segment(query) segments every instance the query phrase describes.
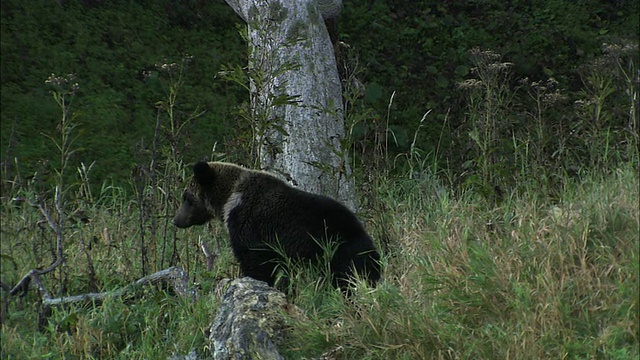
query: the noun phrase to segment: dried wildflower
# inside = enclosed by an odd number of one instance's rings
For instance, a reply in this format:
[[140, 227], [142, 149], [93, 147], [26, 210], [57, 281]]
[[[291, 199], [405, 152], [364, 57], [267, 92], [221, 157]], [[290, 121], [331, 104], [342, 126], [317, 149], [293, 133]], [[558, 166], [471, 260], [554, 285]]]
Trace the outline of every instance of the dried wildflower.
[[602, 51], [602, 55], [596, 58], [588, 64], [587, 64], [580, 69], [581, 74], [586, 78], [589, 74], [598, 73], [614, 77], [615, 78], [623, 78], [628, 77], [624, 74], [627, 70], [628, 65], [637, 62], [638, 50], [638, 43], [625, 40], [623, 40], [619, 43], [603, 43], [601, 47]]
[[545, 83], [536, 81], [531, 83], [531, 88], [538, 92], [543, 93], [550, 91], [557, 91], [558, 81], [553, 78], [549, 78]]
[[621, 58], [629, 56], [637, 56], [638, 50], [638, 43], [632, 43], [624, 40], [621, 44], [613, 44], [603, 43], [601, 48], [604, 55], [605, 54], [615, 58]]
[[483, 50], [478, 47], [473, 47], [469, 52], [474, 63], [479, 64], [486, 64], [493, 63], [499, 60], [501, 56], [497, 53], [491, 50]]
[[506, 70], [514, 65], [514, 63], [506, 62], [502, 62], [504, 63], [492, 63], [487, 65], [487, 69], [493, 71], [501, 71]]
[[559, 90], [556, 90], [555, 92], [549, 93], [543, 95], [542, 100], [546, 105], [551, 105], [563, 102], [567, 99], [567, 95], [561, 94]]
[[46, 84], [56, 85], [62, 85], [64, 82], [65, 81], [63, 77], [59, 77], [52, 73], [45, 81]]
[[475, 79], [468, 79], [458, 83], [458, 88], [462, 90], [472, 90], [476, 89], [481, 88], [483, 84], [481, 80]]
[[50, 84], [57, 88], [62, 93], [70, 94], [74, 94], [79, 88], [79, 83], [74, 81], [76, 80], [76, 74], [68, 74], [65, 76], [57, 76], [53, 73], [45, 80], [45, 84]]
[[155, 66], [158, 71], [170, 74], [176, 71], [179, 67], [178, 63], [172, 62], [174, 63], [156, 63]]
[[589, 107], [591, 106], [596, 102], [592, 99], [584, 100], [583, 99], [579, 99], [579, 100], [574, 101], [574, 106], [579, 109], [584, 109]]

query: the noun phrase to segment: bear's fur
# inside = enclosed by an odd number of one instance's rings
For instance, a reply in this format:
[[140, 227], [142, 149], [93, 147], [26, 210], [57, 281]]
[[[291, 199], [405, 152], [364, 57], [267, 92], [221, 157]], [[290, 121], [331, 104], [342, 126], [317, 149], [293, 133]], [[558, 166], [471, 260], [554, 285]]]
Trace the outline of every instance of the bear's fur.
[[344, 290], [356, 273], [374, 286], [380, 277], [379, 255], [372, 240], [354, 213], [337, 201], [325, 196], [313, 194], [294, 188], [269, 173], [247, 169], [231, 163], [201, 161], [195, 164], [193, 177], [183, 195], [183, 203], [173, 221], [178, 228], [185, 228], [195, 225], [201, 225], [214, 218], [223, 220], [229, 232], [232, 249], [244, 275], [264, 281], [273, 286], [275, 279], [275, 270], [281, 258], [278, 254], [278, 249], [292, 259], [318, 261], [323, 255], [322, 244], [332, 244], [336, 249], [330, 264], [334, 284]]

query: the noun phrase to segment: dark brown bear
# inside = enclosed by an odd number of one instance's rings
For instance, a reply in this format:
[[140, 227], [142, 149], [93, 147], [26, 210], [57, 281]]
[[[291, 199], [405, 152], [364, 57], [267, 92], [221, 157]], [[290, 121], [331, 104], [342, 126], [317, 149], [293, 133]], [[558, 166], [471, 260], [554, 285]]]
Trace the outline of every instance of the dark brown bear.
[[201, 225], [214, 218], [223, 220], [229, 232], [232, 249], [244, 275], [264, 281], [273, 287], [275, 279], [275, 270], [282, 259], [275, 249], [282, 249], [291, 259], [318, 261], [323, 255], [322, 244], [337, 244], [330, 266], [334, 284], [344, 290], [356, 273], [374, 287], [380, 277], [379, 255], [371, 239], [356, 216], [342, 204], [328, 197], [309, 193], [292, 187], [269, 173], [251, 170], [229, 163], [201, 161], [195, 164], [193, 177], [183, 195], [183, 203], [173, 221], [177, 227], [186, 228], [195, 225]]

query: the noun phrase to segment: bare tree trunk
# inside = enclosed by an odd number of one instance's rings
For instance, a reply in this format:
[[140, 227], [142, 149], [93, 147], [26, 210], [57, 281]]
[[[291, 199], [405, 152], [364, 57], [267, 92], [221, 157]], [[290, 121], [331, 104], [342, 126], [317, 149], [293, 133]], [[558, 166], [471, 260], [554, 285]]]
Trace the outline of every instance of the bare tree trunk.
[[354, 186], [348, 159], [348, 155], [343, 143], [345, 133], [341, 87], [332, 44], [323, 20], [336, 17], [342, 6], [342, 0], [225, 0], [248, 23], [249, 60], [251, 95], [251, 117], [254, 122], [254, 137], [259, 167], [279, 174], [290, 183], [305, 190], [336, 198], [354, 211], [356, 207]]

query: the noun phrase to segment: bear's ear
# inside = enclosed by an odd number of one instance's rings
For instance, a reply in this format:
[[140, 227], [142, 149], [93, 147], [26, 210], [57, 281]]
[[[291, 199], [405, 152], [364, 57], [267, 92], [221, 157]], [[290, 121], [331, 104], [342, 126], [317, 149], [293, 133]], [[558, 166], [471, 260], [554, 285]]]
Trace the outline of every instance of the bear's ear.
[[215, 176], [215, 172], [211, 167], [206, 161], [200, 161], [194, 165], [194, 179], [201, 185], [207, 185], [211, 184], [214, 180]]

